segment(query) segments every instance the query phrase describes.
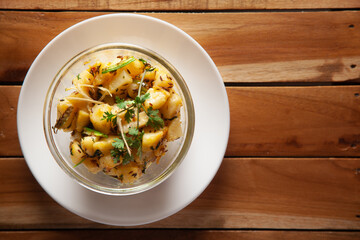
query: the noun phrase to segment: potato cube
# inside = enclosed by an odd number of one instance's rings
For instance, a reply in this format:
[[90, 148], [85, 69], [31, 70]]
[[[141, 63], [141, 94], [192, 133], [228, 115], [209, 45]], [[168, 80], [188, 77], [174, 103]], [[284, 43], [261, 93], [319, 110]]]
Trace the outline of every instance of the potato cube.
[[90, 115], [87, 111], [81, 110], [79, 110], [78, 113], [76, 121], [76, 131], [81, 132], [83, 131], [84, 127], [88, 126], [90, 122]]
[[136, 76], [143, 72], [145, 66], [142, 62], [137, 59], [136, 60], [125, 66], [123, 69], [134, 78]]
[[86, 136], [81, 139], [81, 147], [86, 154], [90, 156], [94, 156], [95, 152], [94, 148], [93, 146], [95, 142], [99, 140], [99, 137], [93, 136]]
[[135, 163], [135, 162], [131, 162], [125, 165], [119, 166], [115, 168], [115, 172], [119, 180], [123, 183], [132, 183], [142, 175], [142, 167]]
[[70, 103], [67, 99], [61, 99], [57, 106], [57, 120], [55, 126], [56, 128], [61, 129], [67, 129], [73, 126], [73, 120], [75, 119], [77, 111], [77, 108]]
[[163, 129], [155, 132], [150, 132], [146, 133], [143, 135], [142, 144], [144, 151], [153, 150], [154, 150], [159, 146], [161, 141], [164, 137], [166, 133], [167, 132]]
[[70, 151], [71, 159], [72, 161], [75, 165], [79, 163], [87, 157], [87, 156], [83, 150], [81, 149], [80, 144], [78, 141], [73, 141], [70, 146]]
[[165, 104], [161, 107], [160, 111], [165, 119], [170, 119], [177, 115], [182, 105], [182, 100], [180, 96], [174, 92], [170, 95], [170, 96]]
[[[129, 123], [124, 124], [123, 127], [123, 132], [126, 133], [129, 131], [129, 128], [136, 128], [137, 126], [137, 115], [135, 115], [135, 118]], [[145, 112], [140, 112], [139, 115], [139, 128], [144, 127], [147, 123], [149, 118]]]
[[153, 87], [155, 88], [151, 88], [146, 92], [150, 94], [150, 98], [146, 100], [145, 99], [144, 105], [146, 109], [150, 108], [151, 107], [154, 109], [160, 109], [166, 102], [170, 94], [169, 92], [163, 89], [158, 87]]
[[173, 141], [183, 136], [183, 134], [182, 130], [180, 117], [176, 117], [178, 118], [173, 119], [170, 123], [168, 127], [168, 131], [166, 137], [168, 142]]
[[163, 88], [167, 90], [168, 90], [173, 87], [174, 84], [171, 77], [167, 74], [161, 71], [157, 71], [155, 77], [155, 79], [153, 85], [156, 86]]
[[115, 75], [113, 79], [109, 82], [109, 84], [108, 88], [111, 93], [117, 95], [123, 96], [127, 94], [127, 90], [132, 82], [132, 78], [128, 72], [124, 70], [117, 74]]
[[105, 119], [103, 119], [105, 112], [107, 112], [111, 113], [112, 111], [112, 107], [107, 104], [98, 104], [93, 107], [91, 112], [90, 115], [90, 120], [96, 130], [101, 132], [105, 134], [109, 134], [111, 132], [112, 122], [113, 121], [108, 121]]
[[97, 141], [93, 144], [93, 150], [94, 152], [98, 150], [99, 151], [104, 155], [106, 155], [110, 153], [110, 150], [114, 148], [112, 145], [112, 142], [113, 144], [115, 138], [118, 138], [115, 136], [110, 136], [107, 138], [102, 138], [101, 140]]
[[87, 160], [86, 158], [82, 164], [84, 164], [89, 171], [94, 174], [95, 174], [102, 170], [101, 169], [99, 166], [98, 159], [96, 158], [87, 158]]
[[100, 168], [105, 170], [107, 172], [111, 170], [113, 168], [122, 163], [121, 162], [121, 161], [117, 163], [114, 163], [113, 157], [109, 154], [102, 156], [99, 160], [99, 166]]

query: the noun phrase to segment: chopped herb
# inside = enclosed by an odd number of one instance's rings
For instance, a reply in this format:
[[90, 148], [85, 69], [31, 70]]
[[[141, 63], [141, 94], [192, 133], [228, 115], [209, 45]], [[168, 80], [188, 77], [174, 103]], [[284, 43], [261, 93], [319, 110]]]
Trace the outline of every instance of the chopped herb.
[[80, 74], [78, 74], [77, 77], [78, 80], [80, 80]]
[[103, 118], [100, 120], [107, 120], [105, 121], [110, 122], [112, 121], [114, 125], [116, 125], [117, 117], [116, 115], [110, 112], [106, 111], [107, 112], [104, 112]]
[[86, 154], [85, 157], [82, 158], [82, 160], [72, 167], [74, 168], [78, 166], [83, 163], [86, 159]]
[[148, 64], [147, 61], [141, 58], [138, 60], [140, 61], [146, 66]]
[[110, 66], [106, 68], [102, 71], [102, 74], [105, 74], [106, 73], [115, 71], [127, 65], [136, 60], [134, 57], [131, 57], [123, 61], [116, 64]]
[[131, 135], [136, 136], [140, 133], [139, 132], [137, 128], [132, 128], [134, 127], [130, 128], [129, 127], [129, 132], [127, 132]]
[[96, 130], [86, 127], [84, 127], [83, 133], [90, 136], [94, 136], [103, 137], [107, 138], [109, 136], [105, 134]]
[[164, 126], [164, 122], [162, 118], [159, 115], [159, 110], [153, 110], [151, 106], [146, 112], [149, 118], [147, 124], [147, 125], [152, 127], [156, 130], [157, 130]]
[[115, 138], [114, 141], [113, 143], [112, 141], [112, 146], [115, 148], [120, 149], [124, 149], [125, 145], [123, 140], [119, 138]]

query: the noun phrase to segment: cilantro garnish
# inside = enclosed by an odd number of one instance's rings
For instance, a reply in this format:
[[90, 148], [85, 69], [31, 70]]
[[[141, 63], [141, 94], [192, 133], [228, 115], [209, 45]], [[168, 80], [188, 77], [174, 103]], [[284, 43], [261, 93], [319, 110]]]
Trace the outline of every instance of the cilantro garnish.
[[146, 112], [149, 118], [147, 124], [148, 125], [152, 127], [156, 130], [157, 130], [163, 127], [164, 126], [164, 122], [162, 118], [159, 115], [159, 110], [153, 110], [151, 106]]
[[117, 117], [116, 115], [110, 112], [106, 111], [107, 112], [104, 112], [103, 118], [100, 120], [107, 120], [105, 121], [110, 122], [112, 121], [114, 125], [116, 125]]

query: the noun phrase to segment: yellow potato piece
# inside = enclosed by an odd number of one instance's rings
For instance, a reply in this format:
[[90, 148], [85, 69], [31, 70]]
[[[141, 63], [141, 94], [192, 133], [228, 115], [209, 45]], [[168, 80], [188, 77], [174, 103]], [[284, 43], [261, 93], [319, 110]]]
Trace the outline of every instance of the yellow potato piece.
[[111, 132], [112, 122], [113, 121], [108, 121], [105, 119], [103, 119], [105, 112], [107, 112], [111, 113], [112, 111], [112, 107], [107, 104], [98, 104], [93, 107], [91, 112], [90, 115], [90, 120], [96, 130], [101, 132], [105, 134], [109, 134]]
[[166, 138], [168, 142], [173, 141], [183, 136], [183, 134], [181, 126], [181, 122], [180, 117], [178, 117], [174, 119], [169, 123], [167, 135]]
[[79, 110], [78, 113], [76, 121], [76, 131], [81, 132], [83, 131], [84, 127], [88, 126], [90, 122], [90, 115], [87, 111], [81, 110]]
[[170, 94], [169, 92], [163, 89], [158, 87], [153, 87], [155, 88], [151, 88], [146, 92], [150, 94], [150, 98], [146, 100], [145, 99], [144, 105], [146, 109], [150, 108], [151, 107], [154, 109], [160, 109], [166, 102]]
[[101, 151], [102, 154], [105, 155], [109, 154], [111, 149], [113, 149], [112, 143], [113, 143], [115, 138], [119, 138], [116, 136], [110, 136], [107, 138], [102, 138], [101, 140], [97, 141], [93, 144], [93, 148], [94, 152], [97, 150]]
[[86, 154], [90, 156], [93, 156], [95, 153], [94, 146], [93, 146], [95, 142], [97, 142], [99, 139], [99, 137], [93, 136], [86, 136], [81, 139], [81, 147]]
[[180, 96], [174, 92], [171, 95], [166, 102], [161, 108], [160, 111], [162, 115], [165, 119], [170, 119], [177, 115], [182, 105], [182, 100]]
[[163, 130], [159, 130], [155, 132], [149, 132], [144, 134], [142, 140], [142, 146], [144, 151], [152, 150], [156, 149], [158, 145], [163, 138], [166, 132]]
[[76, 164], [80, 163], [83, 159], [87, 157], [83, 150], [81, 149], [80, 144], [78, 141], [73, 141], [70, 147], [70, 153], [72, 162], [76, 165]]
[[166, 73], [162, 71], [157, 71], [155, 76], [154, 85], [155, 86], [163, 88], [167, 90], [168, 90], [173, 87], [174, 84], [171, 77]]
[[108, 88], [111, 93], [116, 95], [120, 95], [121, 96], [126, 95], [128, 89], [133, 80], [129, 73], [124, 70], [123, 70], [112, 79], [109, 83]]

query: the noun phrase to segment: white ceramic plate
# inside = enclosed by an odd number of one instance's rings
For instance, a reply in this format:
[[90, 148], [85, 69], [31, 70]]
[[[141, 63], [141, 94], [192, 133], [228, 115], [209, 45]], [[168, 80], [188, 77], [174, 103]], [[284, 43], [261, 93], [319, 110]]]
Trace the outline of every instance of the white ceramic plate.
[[[201, 194], [214, 177], [222, 161], [226, 149], [230, 126], [230, 118], [228, 100], [222, 79], [214, 63], [205, 51], [197, 42], [184, 32], [176, 27], [159, 19], [135, 14], [110, 14], [89, 19], [73, 26], [61, 33], [44, 48], [35, 60], [28, 72], [21, 90], [18, 105], [17, 120], [18, 132], [22, 151], [28, 165], [34, 176], [47, 193], [62, 206], [80, 216], [101, 223], [122, 226], [140, 225], [156, 221], [172, 215], [185, 207]], [[47, 146], [44, 134], [43, 117], [43, 109], [46, 93], [51, 81], [62, 66], [76, 54], [98, 44], [118, 42], [138, 45], [153, 50], [169, 61], [181, 73], [189, 88], [194, 102], [195, 112], [195, 130], [192, 144], [186, 157], [176, 171], [165, 182], [150, 190], [139, 194], [128, 196], [115, 196], [103, 195], [89, 190], [78, 184], [64, 173], [54, 160]]]

